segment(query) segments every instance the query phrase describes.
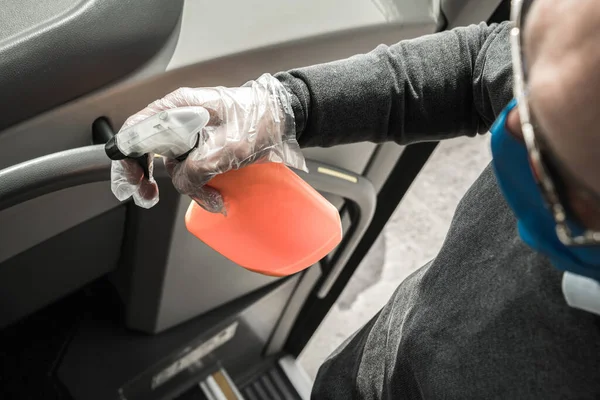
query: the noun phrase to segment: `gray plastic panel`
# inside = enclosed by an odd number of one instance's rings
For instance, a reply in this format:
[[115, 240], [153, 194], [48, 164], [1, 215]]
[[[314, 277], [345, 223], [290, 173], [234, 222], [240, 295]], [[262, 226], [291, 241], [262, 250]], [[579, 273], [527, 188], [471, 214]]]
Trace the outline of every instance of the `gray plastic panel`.
[[159, 332], [217, 307], [225, 303], [279, 279], [251, 272], [237, 265], [210, 248], [187, 231], [184, 217], [190, 203], [190, 199], [182, 196], [175, 221], [169, 257], [165, 266], [164, 281], [160, 292], [161, 300], [155, 327], [155, 332]]
[[[258, 49], [242, 53], [229, 56], [173, 70], [160, 75], [120, 82], [112, 86], [76, 100], [0, 132], [0, 168], [61, 151], [89, 145], [91, 141], [91, 124], [100, 116], [106, 116], [116, 128], [129, 116], [155, 99], [181, 86], [236, 86], [265, 72], [275, 72], [294, 67], [330, 61], [370, 50], [381, 43], [393, 43], [401, 39], [414, 37], [433, 32], [436, 26], [433, 17], [424, 20], [396, 19], [390, 24], [383, 17], [378, 24], [363, 24], [354, 29], [336, 29], [309, 38], [296, 35], [291, 41], [267, 47], [268, 43], [257, 43]], [[166, 285], [166, 291], [153, 293], [152, 301], [146, 302], [146, 306], [155, 302], [166, 302], [155, 309], [150, 309], [143, 324], [131, 324], [132, 327], [148, 331], [157, 331], [213, 308], [255, 288], [268, 284], [272, 279], [252, 274], [241, 268], [229, 265], [223, 258], [194, 239], [189, 256], [193, 257], [184, 261], [181, 250], [189, 235], [180, 217], [187, 207], [187, 200], [180, 200], [179, 225], [175, 227], [173, 240], [164, 243], [170, 255], [169, 262], [185, 271], [181, 277], [188, 282], [187, 293], [199, 293], [198, 302], [189, 302], [178, 294], [175, 286]], [[87, 202], [87, 192], [65, 197], [61, 206], [53, 209], [56, 215], [80, 214], [80, 219], [90, 218], [116, 205], [107, 184], [98, 184], [97, 200]], [[133, 272], [140, 286], [145, 281], [162, 281], [161, 272], [153, 269], [150, 273], [144, 270], [144, 265], [137, 265]], [[39, 230], [48, 232], [40, 236], [40, 240], [67, 227], [53, 230], [51, 222], [41, 222]], [[227, 285], [221, 285], [219, 293], [203, 292], [205, 287], [216, 291], [211, 282], [226, 282], [217, 277], [225, 270], [230, 271], [221, 278], [227, 279]], [[365, 153], [365, 158], [345, 165], [354, 170], [362, 169], [370, 156], [369, 151], [359, 150]], [[341, 151], [339, 162], [346, 163], [353, 157], [345, 157]], [[143, 315], [137, 307], [129, 311], [129, 315]], [[232, 290], [222, 291], [232, 282], [240, 282], [239, 286], [232, 286]], [[199, 262], [206, 263], [207, 268], [191, 267]], [[34, 207], [27, 211], [32, 215], [39, 209]], [[212, 304], [205, 303], [208, 298], [214, 300]], [[16, 216], [11, 221], [15, 222], [20, 217]], [[366, 144], [369, 150], [374, 145]]]
[[397, 162], [405, 147], [391, 142], [379, 146], [373, 155], [369, 164], [362, 174], [371, 181], [376, 192], [378, 193], [388, 177], [389, 173]]
[[100, 116], [108, 117], [116, 128], [120, 126], [126, 118], [157, 98], [181, 86], [237, 86], [266, 72], [275, 72], [295, 67], [333, 60], [370, 50], [380, 43], [390, 43], [432, 32], [435, 27], [430, 23], [420, 25], [388, 25], [376, 28], [345, 32], [309, 40], [286, 43], [276, 47], [271, 47], [198, 64], [153, 77], [133, 82], [124, 82], [78, 100], [0, 132], [0, 169], [30, 159], [68, 149], [89, 145], [91, 138], [90, 128], [94, 120]]
[[362, 174], [370, 160], [371, 156], [377, 145], [369, 142], [363, 142], [337, 146], [329, 148], [308, 148], [303, 150], [306, 157], [313, 160], [317, 160], [326, 164], [333, 165], [358, 174]]
[[93, 184], [80, 186], [70, 189], [64, 190], [23, 203], [0, 212], [0, 263], [9, 258], [87, 220], [95, 217], [119, 205], [110, 190], [108, 181]]
[[447, 28], [450, 29], [460, 26], [479, 23], [488, 20], [495, 10], [503, 0], [441, 0], [441, 8], [448, 24]]
[[[375, 150], [378, 146], [375, 144], [367, 142], [335, 146], [331, 148], [308, 148], [303, 150], [306, 157], [313, 160], [318, 160], [329, 165], [333, 165], [358, 174], [362, 174], [369, 162]], [[326, 193], [324, 197], [340, 210], [344, 204], [343, 198]]]
[[59, 105], [123, 77], [141, 67], [161, 49], [177, 26], [183, 6], [183, 0], [102, 0], [70, 0], [48, 1], [23, 0], [19, 1], [1, 0], [0, 5], [0, 44], [0, 108], [3, 114], [0, 124], [1, 129]]
[[297, 286], [285, 307], [279, 320], [277, 326], [272, 335], [265, 350], [265, 355], [270, 356], [281, 352], [288, 337], [294, 323], [295, 323], [300, 311], [309, 295], [322, 275], [319, 268], [310, 268], [301, 275]]
[[[0, 264], [0, 328], [5, 326], [43, 307], [116, 268], [123, 236], [125, 217], [125, 207], [120, 207], [76, 226]], [[3, 225], [0, 221], [2, 235], [0, 248], [4, 251], [13, 249], [9, 246], [14, 240], [9, 237], [13, 232], [25, 240], [27, 231], [38, 232], [31, 227], [37, 227], [39, 222], [34, 217], [29, 220], [18, 220], [9, 225]], [[7, 230], [6, 226], [14, 227]]]
[[[332, 53], [352, 52], [344, 57], [363, 51], [367, 51], [381, 43], [393, 43], [401, 39], [402, 34], [392, 36], [361, 49], [361, 36], [364, 31], [386, 30], [390, 28], [399, 31], [409, 26], [429, 26], [432, 32], [438, 24], [439, 10], [439, 0], [311, 0], [295, 1], [263, 0], [259, 2], [232, 0], [224, 0], [212, 2], [203, 2], [195, 0], [185, 0], [180, 39], [168, 69], [173, 69], [245, 51], [284, 44], [300, 40], [323, 40], [334, 35], [355, 35], [357, 40], [328, 50]], [[295, 66], [308, 65], [301, 62]], [[319, 54], [318, 57], [333, 55]], [[220, 16], [212, 18], [206, 16]], [[307, 59], [307, 63], [314, 63]]]
[[13, 322], [75, 290], [115, 268], [120, 254], [125, 222], [125, 207], [115, 208], [120, 204], [108, 190], [110, 163], [104, 153], [102, 146], [89, 146], [85, 148], [71, 150], [29, 161], [0, 171], [0, 258], [0, 327]]

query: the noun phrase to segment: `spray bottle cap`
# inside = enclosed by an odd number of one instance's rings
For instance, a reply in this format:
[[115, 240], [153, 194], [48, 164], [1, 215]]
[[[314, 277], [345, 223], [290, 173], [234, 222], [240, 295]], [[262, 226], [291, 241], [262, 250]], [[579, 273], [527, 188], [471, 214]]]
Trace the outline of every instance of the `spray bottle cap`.
[[209, 121], [210, 115], [204, 107], [181, 107], [163, 111], [148, 118], [130, 127], [123, 129], [104, 146], [107, 156], [113, 160], [120, 160], [126, 158], [138, 158], [148, 153], [152, 153], [171, 158], [178, 158], [187, 154], [198, 144], [199, 134]]

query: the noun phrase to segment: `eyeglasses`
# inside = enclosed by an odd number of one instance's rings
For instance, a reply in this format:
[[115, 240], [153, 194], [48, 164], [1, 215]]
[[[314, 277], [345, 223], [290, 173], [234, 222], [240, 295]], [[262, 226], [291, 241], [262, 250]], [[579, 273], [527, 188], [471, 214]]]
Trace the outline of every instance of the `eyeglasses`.
[[527, 13], [534, 0], [512, 0], [511, 13], [511, 19], [514, 26], [511, 32], [511, 46], [514, 82], [514, 90], [519, 113], [524, 141], [527, 149], [533, 174], [543, 197], [556, 223], [556, 233], [559, 240], [566, 246], [588, 246], [600, 244], [600, 231], [585, 230], [580, 234], [575, 235], [569, 225], [565, 208], [558, 194], [557, 187], [543, 159], [538, 140], [536, 139], [527, 96], [527, 72], [525, 66], [525, 60], [522, 50], [522, 31]]

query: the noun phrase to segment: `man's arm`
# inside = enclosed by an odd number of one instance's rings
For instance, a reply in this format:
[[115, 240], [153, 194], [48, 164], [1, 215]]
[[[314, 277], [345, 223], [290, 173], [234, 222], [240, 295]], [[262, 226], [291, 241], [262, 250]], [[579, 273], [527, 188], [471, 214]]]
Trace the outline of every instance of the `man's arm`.
[[402, 144], [475, 134], [486, 131], [502, 108], [511, 98], [512, 87], [509, 34], [509, 23], [487, 25], [483, 23], [401, 42], [390, 47], [382, 45], [370, 53], [335, 62], [280, 73], [276, 76], [292, 94], [298, 140], [303, 147], [319, 146], [324, 147], [345, 143], [368, 141], [378, 142], [393, 141]]

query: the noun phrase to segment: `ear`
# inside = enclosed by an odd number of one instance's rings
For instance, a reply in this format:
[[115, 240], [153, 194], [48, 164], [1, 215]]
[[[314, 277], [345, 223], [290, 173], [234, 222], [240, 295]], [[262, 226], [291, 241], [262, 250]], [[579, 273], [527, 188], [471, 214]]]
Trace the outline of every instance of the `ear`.
[[506, 122], [506, 127], [509, 133], [516, 138], [522, 141], [523, 137], [520, 117], [517, 106], [509, 113]]

